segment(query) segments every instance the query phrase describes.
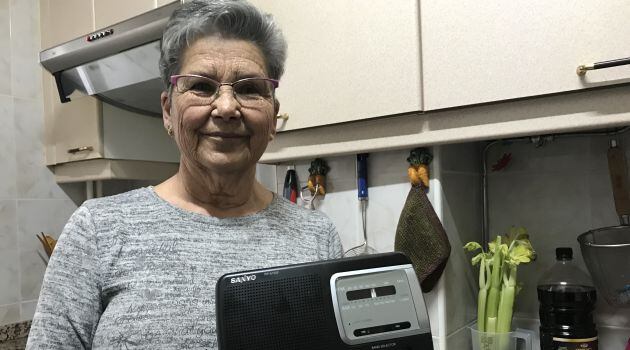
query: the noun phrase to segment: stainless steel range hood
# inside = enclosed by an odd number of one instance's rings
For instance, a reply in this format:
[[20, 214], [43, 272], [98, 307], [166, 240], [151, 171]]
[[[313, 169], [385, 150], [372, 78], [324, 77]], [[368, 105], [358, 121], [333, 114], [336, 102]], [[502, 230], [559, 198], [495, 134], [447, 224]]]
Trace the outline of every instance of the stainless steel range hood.
[[148, 115], [161, 116], [160, 93], [164, 90], [160, 77], [158, 65], [160, 53], [160, 40], [167, 21], [174, 10], [181, 6], [181, 2], [174, 2], [98, 31], [40, 52], [40, 62], [44, 68], [54, 75], [61, 101], [65, 103], [71, 101], [71, 95], [78, 93], [95, 96], [103, 101], [128, 110]]

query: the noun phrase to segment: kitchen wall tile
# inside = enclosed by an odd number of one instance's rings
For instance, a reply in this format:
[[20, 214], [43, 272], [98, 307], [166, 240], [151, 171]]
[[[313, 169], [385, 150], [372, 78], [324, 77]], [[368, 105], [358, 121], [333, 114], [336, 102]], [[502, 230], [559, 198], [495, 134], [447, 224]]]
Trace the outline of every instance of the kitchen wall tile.
[[20, 304], [16, 304], [4, 305], [0, 305], [0, 326], [20, 322]]
[[[82, 182], [78, 182], [76, 183], [71, 183], [53, 184], [53, 186], [58, 186], [64, 194], [61, 194], [59, 199], [69, 199], [73, 201], [77, 206], [82, 204], [86, 199], [86, 183]], [[139, 185], [133, 188], [139, 188], [145, 185]], [[55, 189], [53, 193], [57, 193]], [[149, 184], [155, 184], [153, 183], [146, 183]], [[119, 191], [115, 193], [120, 193]], [[144, 183], [143, 181], [140, 182]]]
[[19, 289], [20, 277], [19, 265], [16, 263], [18, 258], [17, 250], [4, 250], [0, 255], [0, 282], [1, 280], [4, 288], [0, 288], [0, 305], [4, 305], [16, 303], [20, 301]]
[[530, 306], [537, 305], [536, 284], [541, 272], [546, 270], [555, 261], [555, 248], [559, 246], [568, 246], [573, 248], [577, 260], [581, 259], [576, 238], [578, 234], [585, 231], [590, 225], [590, 213], [589, 190], [583, 175], [575, 172], [553, 174], [543, 173], [499, 173], [491, 176], [489, 192], [490, 214], [490, 237], [494, 238], [496, 234], [506, 232], [510, 226], [523, 226], [528, 229], [532, 243], [538, 254], [537, 260], [531, 264], [519, 267], [519, 280], [525, 284], [516, 301], [517, 313], [522, 317], [537, 318], [537, 309]]
[[17, 207], [16, 200], [0, 200], [0, 254], [5, 251], [17, 250]]
[[39, 22], [39, 2], [36, 0], [10, 0], [11, 12], [11, 27], [12, 33], [19, 33], [19, 36], [14, 36], [11, 42], [11, 57], [12, 65], [11, 67], [12, 95], [17, 97], [33, 99], [41, 99], [42, 95], [42, 87], [41, 68], [39, 68], [40, 35]]
[[593, 229], [602, 227], [618, 225], [619, 223], [619, 218], [616, 212], [609, 173], [605, 170], [603, 171], [591, 172], [585, 173], [585, 180], [588, 185], [590, 201], [590, 217], [591, 221], [588, 229]]
[[451, 252], [448, 264], [444, 273], [445, 283], [448, 287], [444, 290], [446, 301], [446, 315], [447, 334], [451, 334], [476, 319], [476, 297], [478, 288], [477, 277], [477, 270], [470, 265], [470, 256], [462, 248], [468, 241], [479, 241], [481, 229], [481, 212], [480, 189], [478, 185], [480, 181], [480, 175], [464, 173], [450, 173], [444, 172], [442, 176], [443, 198], [443, 223], [451, 245]]
[[[338, 191], [328, 193], [322, 200], [316, 200], [316, 208], [328, 215], [335, 225], [339, 234], [344, 251], [359, 244], [362, 242], [362, 233], [358, 232], [360, 211], [355, 191]], [[343, 186], [349, 186], [348, 184]]]
[[[46, 267], [46, 266], [42, 259], [35, 250], [29, 250], [19, 252], [19, 264], [21, 273], [20, 294], [21, 300], [31, 300], [38, 299]], [[41, 254], [45, 256], [45, 252]]]
[[53, 173], [45, 166], [43, 142], [43, 106], [40, 101], [14, 98], [14, 103], [16, 146], [17, 170], [21, 176], [17, 177], [17, 184], [18, 198], [68, 198], [60, 187], [55, 182]]
[[407, 197], [410, 187], [409, 183], [393, 183], [395, 184], [375, 186], [369, 189], [369, 197], [367, 215], [367, 224], [368, 240], [375, 249], [380, 252], [394, 251], [394, 246], [395, 236], [399, 219]]
[[277, 193], [276, 183], [277, 183], [276, 173], [277, 171], [275, 165], [261, 164], [256, 164], [256, 177], [259, 182], [269, 190]]
[[[528, 172], [537, 173], [567, 171], [575, 171], [580, 172], [586, 169], [591, 170], [596, 169], [591, 161], [590, 163], [591, 147], [591, 142], [589, 138], [585, 137], [576, 137], [572, 138], [561, 138], [546, 142], [543, 146], [537, 147], [528, 140], [523, 141], [501, 142], [490, 147], [487, 160], [487, 167], [492, 175], [491, 168], [505, 153], [511, 153], [512, 159], [507, 168], [501, 172]], [[582, 159], [580, 163], [575, 162], [576, 158]]]
[[[626, 139], [624, 134], [619, 134], [621, 135], [589, 137], [590, 145], [589, 170], [596, 172], [603, 172], [608, 173], [608, 166], [607, 153], [612, 139], [617, 140], [619, 146], [628, 153], [630, 150], [630, 139]], [[576, 155], [576, 162], [580, 161], [579, 155]], [[626, 160], [630, 160], [630, 157], [626, 153]]]
[[368, 182], [371, 187], [395, 184], [408, 184], [409, 182], [407, 175], [407, 171], [409, 164], [406, 159], [409, 155], [409, 150], [402, 150], [398, 151], [394, 151], [374, 153], [370, 154], [368, 158]]
[[19, 200], [17, 206], [18, 230], [18, 243], [20, 252], [28, 252], [43, 251], [41, 244], [35, 236], [41, 232], [43, 232], [56, 238], [58, 238], [63, 228], [70, 217], [77, 207], [71, 200]]
[[456, 350], [471, 349], [471, 333], [469, 327], [463, 327], [448, 335], [446, 339], [447, 349], [452, 350], [450, 349]]
[[[327, 181], [334, 182], [338, 180], [347, 180], [356, 179], [356, 155], [347, 155], [349, 156], [332, 157], [324, 158], [330, 168], [330, 169], [327, 175]], [[304, 181], [308, 180], [307, 179], [308, 173], [308, 169], [310, 165], [311, 160], [305, 161], [303, 164], [298, 164], [298, 166], [302, 167], [302, 165], [306, 168], [304, 172], [298, 172], [299, 175], [304, 174]]]
[[6, 121], [0, 131], [0, 164], [3, 164], [0, 168], [0, 199], [13, 199], [16, 195], [16, 182], [17, 174], [16, 169], [15, 146], [15, 129], [13, 123], [13, 101], [11, 97], [4, 96], [0, 96], [0, 118]]
[[450, 214], [443, 221], [451, 223], [454, 227], [457, 239], [465, 244], [470, 241], [479, 241], [481, 237], [482, 223], [482, 202], [481, 175], [477, 174], [461, 174], [444, 172], [442, 175], [443, 199], [443, 204], [444, 208], [449, 210]]
[[20, 305], [20, 321], [25, 321], [32, 320], [35, 313], [36, 308], [37, 304], [37, 300], [31, 300], [33, 301], [26, 302], [22, 302]]
[[447, 172], [460, 172], [473, 173], [477, 174], [481, 172], [482, 152], [486, 142], [478, 142], [476, 143], [466, 143], [440, 146], [441, 152], [441, 161], [442, 171]]
[[5, 54], [0, 55], [0, 78], [0, 95], [11, 95], [11, 45], [10, 10], [9, 0], [0, 0], [0, 52], [5, 53]]
[[[579, 234], [591, 229], [618, 224], [618, 220], [615, 211], [610, 182], [606, 155], [611, 137], [607, 136], [591, 136], [557, 140], [539, 149], [525, 144], [502, 146], [507, 151], [513, 151], [514, 160], [525, 159], [529, 164], [514, 162], [512, 167], [503, 172], [491, 173], [489, 177], [490, 191], [490, 221], [491, 233], [495, 234], [511, 225], [521, 225], [528, 228], [538, 255], [536, 261], [519, 269], [519, 278], [524, 284], [524, 288], [517, 298], [515, 316], [533, 319], [538, 318], [537, 306], [536, 285], [541, 273], [549, 268], [555, 261], [555, 248], [559, 246], [573, 247], [575, 263], [583, 270], [587, 271], [576, 239]], [[630, 314], [621, 309], [612, 308], [601, 299], [597, 304], [595, 315], [597, 324], [601, 326], [626, 327], [630, 324]], [[613, 136], [620, 139], [621, 145], [626, 151], [630, 150], [630, 139], [626, 147], [625, 135]]]

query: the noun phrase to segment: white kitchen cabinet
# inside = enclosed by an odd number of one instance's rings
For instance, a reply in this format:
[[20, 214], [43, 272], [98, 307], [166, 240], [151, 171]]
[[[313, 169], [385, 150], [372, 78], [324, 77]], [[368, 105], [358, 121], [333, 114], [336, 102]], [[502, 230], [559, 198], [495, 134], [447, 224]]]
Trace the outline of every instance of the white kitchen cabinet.
[[170, 3], [174, 2], [176, 0], [156, 0], [156, 3], [157, 7], [163, 6]]
[[627, 0], [598, 1], [594, 0], [573, 1], [567, 0], [550, 1], [540, 0], [516, 1], [426, 0], [421, 2], [422, 66], [424, 101], [424, 110], [430, 110], [570, 91], [606, 85], [630, 82], [630, 65], [592, 71], [581, 77], [576, 74], [576, 69], [579, 65], [630, 57], [630, 24], [630, 5]]
[[[51, 166], [59, 182], [67, 182], [119, 178], [142, 179], [153, 179], [163, 178], [165, 173], [173, 173], [177, 170], [178, 153], [173, 141], [166, 135], [160, 118], [154, 118], [128, 112], [103, 103], [93, 97], [73, 94], [69, 103], [61, 103], [55, 82], [51, 74], [43, 69], [43, 87], [46, 165]], [[40, 0], [40, 9], [42, 50], [68, 41], [154, 8], [156, 4], [155, 0], [134, 2], [134, 6], [122, 6], [128, 2], [118, 1], [118, 5], [109, 2], [77, 0]], [[117, 167], [112, 167], [114, 160]], [[70, 167], [67, 163], [75, 163]]]
[[280, 114], [288, 114], [289, 119], [278, 124], [280, 130], [292, 130], [423, 110], [422, 99], [420, 65], [419, 5], [417, 0], [369, 0], [308, 1], [304, 0], [252, 0], [253, 4], [273, 15], [279, 24], [288, 42], [288, 55], [285, 74], [281, 80], [277, 95], [280, 101]]
[[104, 29], [104, 28], [148, 11], [156, 7], [156, 0], [135, 0], [131, 1], [127, 0], [93, 0], [94, 5], [95, 29]]

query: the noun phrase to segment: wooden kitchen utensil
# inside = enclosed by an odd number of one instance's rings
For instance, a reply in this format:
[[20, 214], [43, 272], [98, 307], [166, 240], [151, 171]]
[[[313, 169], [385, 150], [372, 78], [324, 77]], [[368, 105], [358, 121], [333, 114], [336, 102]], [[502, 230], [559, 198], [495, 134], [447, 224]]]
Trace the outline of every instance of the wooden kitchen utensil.
[[614, 201], [616, 210], [622, 225], [626, 225], [630, 224], [630, 188], [628, 179], [627, 166], [624, 150], [619, 147], [616, 140], [611, 140], [611, 146], [608, 150], [607, 154], [610, 176], [613, 192]]

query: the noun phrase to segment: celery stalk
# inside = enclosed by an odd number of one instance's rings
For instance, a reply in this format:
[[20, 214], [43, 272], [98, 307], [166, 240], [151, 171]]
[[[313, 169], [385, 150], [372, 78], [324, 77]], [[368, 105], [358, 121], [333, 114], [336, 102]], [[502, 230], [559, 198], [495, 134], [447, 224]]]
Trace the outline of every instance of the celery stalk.
[[513, 312], [513, 308], [515, 297], [516, 289], [517, 265], [510, 265], [507, 272], [508, 276], [503, 286], [499, 305], [497, 325], [497, 332], [511, 332], [511, 323]]
[[471, 260], [473, 267], [480, 262], [477, 320], [478, 330], [482, 332], [480, 341], [481, 348], [487, 350], [504, 349], [508, 344], [508, 339], [504, 337], [498, 337], [498, 343], [489, 343], [486, 333], [500, 333], [504, 334], [510, 332], [517, 282], [517, 268], [519, 264], [532, 262], [536, 255], [525, 229], [513, 227], [502, 242], [502, 235], [497, 236], [495, 240], [488, 244], [488, 251], [484, 251], [483, 247], [478, 242], [468, 242], [463, 248], [470, 252], [481, 250], [479, 254], [475, 255]]
[[486, 302], [488, 293], [488, 289], [487, 272], [489, 269], [485, 260], [482, 260], [481, 262], [479, 274], [479, 284], [478, 307], [477, 325], [480, 332], [485, 332], [485, 314]]
[[494, 254], [492, 261], [492, 270], [491, 274], [490, 287], [486, 304], [486, 332], [496, 332], [496, 325], [498, 312], [500, 289], [502, 285], [502, 276], [501, 271], [503, 258], [500, 247], [501, 238], [498, 235]]

